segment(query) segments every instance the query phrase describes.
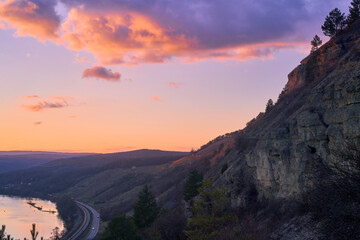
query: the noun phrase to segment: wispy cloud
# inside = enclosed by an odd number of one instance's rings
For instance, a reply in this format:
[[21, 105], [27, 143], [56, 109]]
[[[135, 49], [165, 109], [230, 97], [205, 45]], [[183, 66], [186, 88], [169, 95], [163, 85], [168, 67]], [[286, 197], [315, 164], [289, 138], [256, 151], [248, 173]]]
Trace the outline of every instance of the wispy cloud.
[[74, 98], [73, 97], [65, 96], [50, 96], [50, 98], [57, 100], [61, 100], [65, 102], [66, 101], [74, 100]]
[[174, 82], [168, 82], [168, 85], [176, 88], [179, 88], [179, 84]]
[[150, 96], [150, 99], [154, 101], [160, 101], [161, 99], [156, 95], [152, 96]]
[[40, 121], [36, 121], [38, 122], [34, 122], [34, 125], [41, 125], [43, 123]]
[[[69, 106], [68, 101], [70, 101], [74, 99], [71, 97], [55, 96], [51, 96], [47, 98], [41, 98], [37, 95], [30, 95], [28, 96], [22, 96], [22, 99], [23, 98], [30, 102], [30, 103], [26, 104], [22, 104], [21, 107], [25, 109], [33, 112], [37, 112], [42, 111], [48, 109], [57, 109], [64, 108]], [[33, 101], [37, 100], [36, 101], [36, 102]]]
[[85, 57], [82, 57], [78, 54], [80, 53], [76, 53], [75, 57], [74, 58], [74, 63], [79, 63], [90, 62], [90, 61], [89, 59]]
[[40, 97], [37, 95], [29, 95], [27, 96], [21, 96], [21, 98], [28, 99], [35, 99]]
[[121, 77], [120, 73], [116, 72], [112, 72], [112, 70], [101, 66], [93, 66], [95, 67], [85, 69], [83, 72], [82, 77], [85, 78], [90, 78], [103, 79], [109, 81], [120, 81], [120, 77]]
[[68, 107], [68, 106], [67, 102], [63, 101], [59, 102], [52, 102], [44, 101], [40, 101], [35, 104], [28, 104], [30, 105], [23, 104], [22, 107], [28, 110], [33, 112], [37, 112], [41, 111], [45, 109], [60, 108]]

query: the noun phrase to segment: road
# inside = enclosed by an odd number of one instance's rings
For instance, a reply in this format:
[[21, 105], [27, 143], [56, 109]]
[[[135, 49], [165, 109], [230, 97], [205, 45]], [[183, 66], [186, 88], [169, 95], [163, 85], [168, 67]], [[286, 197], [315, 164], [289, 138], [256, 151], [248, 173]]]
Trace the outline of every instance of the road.
[[[64, 240], [92, 240], [96, 235], [98, 233], [100, 220], [100, 216], [98, 212], [91, 207], [83, 203], [76, 201], [77, 204], [83, 213], [84, 215], [83, 221], [80, 225], [75, 231], [71, 232], [63, 238], [61, 239]], [[87, 236], [85, 237], [80, 237], [89, 229], [89, 225], [91, 225], [90, 230]], [[91, 220], [91, 216], [92, 214], [93, 218]]]
[[77, 202], [77, 203], [82, 205], [88, 209], [91, 213], [93, 215], [93, 219], [91, 225], [91, 229], [89, 234], [86, 239], [87, 240], [92, 240], [97, 234], [99, 229], [100, 221], [100, 215], [96, 210], [89, 206], [79, 202]]

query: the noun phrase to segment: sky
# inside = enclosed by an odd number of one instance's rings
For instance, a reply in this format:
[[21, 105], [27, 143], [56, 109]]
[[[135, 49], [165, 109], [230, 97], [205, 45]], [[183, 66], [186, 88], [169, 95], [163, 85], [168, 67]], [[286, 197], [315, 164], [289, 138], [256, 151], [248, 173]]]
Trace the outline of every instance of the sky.
[[118, 152], [144, 148], [183, 151], [198, 148], [217, 136], [243, 128], [254, 117], [264, 109], [268, 99], [276, 100], [287, 81], [287, 75], [310, 53], [310, 42], [316, 33], [325, 41], [329, 40], [321, 33], [321, 26], [327, 14], [336, 7], [347, 13], [350, 0], [225, 0], [53, 0], [0, 0], [0, 150], [33, 150], [79, 152]]

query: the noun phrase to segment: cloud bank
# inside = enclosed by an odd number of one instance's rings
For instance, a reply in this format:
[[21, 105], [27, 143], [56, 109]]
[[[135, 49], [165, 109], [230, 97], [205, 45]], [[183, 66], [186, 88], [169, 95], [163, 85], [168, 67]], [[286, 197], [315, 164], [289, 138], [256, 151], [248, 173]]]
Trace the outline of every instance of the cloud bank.
[[64, 44], [70, 49], [79, 51], [84, 50], [92, 53], [102, 65], [153, 63], [163, 63], [175, 58], [187, 61], [206, 59], [228, 59], [245, 60], [251, 58], [269, 58], [273, 52], [286, 48], [294, 48], [308, 43], [314, 32], [308, 30], [313, 28], [314, 22], [321, 22], [329, 10], [346, 0], [322, 0], [312, 1], [306, 0], [276, 1], [260, 0], [256, 1], [244, 0], [211, 1], [205, 0], [155, 0], [151, 1], [105, 0], [61, 0], [67, 9], [66, 16], [61, 22], [59, 16], [55, 11], [57, 0], [8, 0], [0, 3], [0, 20], [4, 21], [12, 28], [17, 29], [17, 35], [22, 36], [30, 35], [42, 41], [49, 40]]

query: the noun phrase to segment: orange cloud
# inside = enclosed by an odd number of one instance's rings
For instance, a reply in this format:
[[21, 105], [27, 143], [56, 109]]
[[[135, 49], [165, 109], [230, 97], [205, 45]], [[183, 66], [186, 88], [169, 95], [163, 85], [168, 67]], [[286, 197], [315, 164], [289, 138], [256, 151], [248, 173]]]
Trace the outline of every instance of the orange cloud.
[[40, 98], [39, 97], [38, 95], [30, 95], [28, 96], [21, 96], [21, 98], [28, 99]]
[[73, 97], [63, 96], [51, 96], [50, 98], [57, 100], [61, 100], [65, 102], [65, 101], [74, 100], [74, 98]]
[[34, 122], [34, 125], [41, 125], [43, 123], [40, 121], [36, 122]]
[[45, 3], [40, 2], [36, 2], [28, 0], [7, 0], [3, 1], [0, 1], [0, 19], [8, 24], [8, 28], [12, 28], [16, 29], [16, 36], [31, 36], [36, 38], [42, 41], [49, 39], [55, 41], [57, 41], [59, 37], [58, 29], [60, 24], [60, 19], [56, 13], [54, 9], [56, 2], [55, 0], [49, 0]]
[[6, 25], [2, 22], [0, 22], [0, 29], [6, 29]]
[[155, 95], [156, 96], [150, 96], [150, 99], [154, 101], [160, 101], [160, 98], [159, 97]]
[[121, 77], [120, 73], [116, 72], [112, 72], [112, 70], [111, 69], [107, 69], [103, 67], [99, 66], [93, 66], [95, 67], [85, 69], [83, 72], [82, 77], [85, 78], [89, 78], [104, 79], [110, 81], [120, 81], [120, 77]]
[[175, 33], [163, 28], [152, 19], [144, 15], [133, 12], [125, 12], [102, 14], [91, 12], [87, 12], [79, 8], [70, 10], [66, 22], [62, 25], [63, 39], [69, 43], [68, 48], [75, 50], [86, 50], [91, 52], [104, 64], [135, 64], [143, 62], [154, 63], [163, 62], [172, 56], [182, 53], [186, 49], [190, 50], [190, 44], [194, 44], [191, 39], [186, 39], [184, 35]]
[[173, 87], [178, 88], [179, 86], [180, 85], [174, 82], [168, 82], [168, 85]]

